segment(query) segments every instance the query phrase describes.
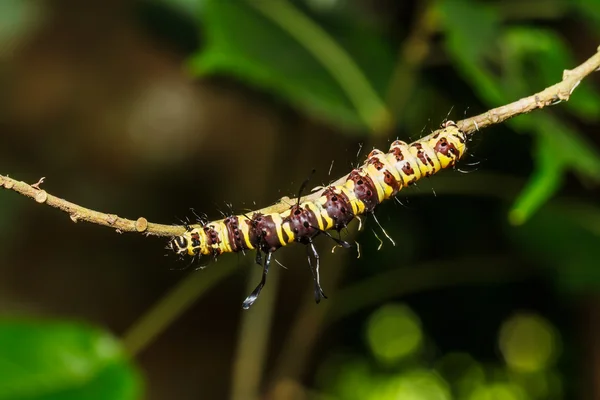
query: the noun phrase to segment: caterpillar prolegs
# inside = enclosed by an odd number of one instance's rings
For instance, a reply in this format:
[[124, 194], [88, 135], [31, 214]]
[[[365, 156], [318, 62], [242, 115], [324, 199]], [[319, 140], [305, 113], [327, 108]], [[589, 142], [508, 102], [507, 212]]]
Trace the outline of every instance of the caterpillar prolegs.
[[334, 230], [339, 232], [355, 218], [367, 214], [372, 214], [376, 206], [385, 200], [394, 197], [402, 188], [413, 184], [422, 177], [428, 177], [445, 168], [454, 166], [465, 153], [467, 137], [452, 120], [444, 123], [440, 132], [410, 144], [397, 140], [392, 143], [388, 153], [373, 149], [364, 164], [349, 173], [342, 184], [324, 188], [317, 199], [297, 203], [281, 213], [267, 213], [255, 212], [250, 215], [237, 215], [213, 222], [201, 221], [201, 227], [188, 229], [183, 235], [174, 237], [168, 246], [179, 255], [211, 255], [215, 257], [223, 253], [244, 251], [253, 249], [257, 251], [256, 262], [263, 267], [262, 281], [242, 304], [246, 310], [255, 302], [265, 284], [273, 253], [280, 248], [294, 242], [306, 244], [309, 265], [313, 274], [316, 302], [325, 297], [319, 279], [319, 258], [312, 240], [320, 234], [325, 234], [344, 247], [351, 247], [348, 243], [334, 237], [327, 231]]

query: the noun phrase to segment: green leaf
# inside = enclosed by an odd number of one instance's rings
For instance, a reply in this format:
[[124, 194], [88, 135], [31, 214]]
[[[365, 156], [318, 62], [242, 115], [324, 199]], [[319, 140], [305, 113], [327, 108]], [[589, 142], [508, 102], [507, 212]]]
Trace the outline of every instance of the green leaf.
[[600, 155], [593, 144], [588, 141], [575, 130], [567, 124], [559, 120], [548, 115], [541, 116], [536, 119], [536, 132], [540, 137], [543, 136], [554, 151], [555, 162], [562, 163], [568, 168], [577, 173], [580, 179], [585, 180], [591, 180], [597, 183], [600, 183]]
[[572, 5], [576, 7], [579, 12], [579, 16], [583, 17], [584, 21], [588, 22], [588, 26], [598, 35], [600, 35], [600, 6], [599, 8], [597, 0], [576, 0], [572, 1]]
[[440, 2], [440, 13], [442, 17], [442, 22], [446, 32], [446, 47], [460, 73], [471, 85], [481, 98], [491, 104], [498, 105], [505, 103], [506, 99], [502, 84], [498, 80], [496, 76], [486, 68], [488, 63], [498, 63], [498, 53], [496, 44], [501, 33], [499, 17], [493, 8], [482, 3], [464, 0], [448, 0]]
[[536, 168], [524, 190], [521, 192], [509, 214], [509, 218], [512, 224], [518, 225], [523, 223], [547, 201], [551, 198], [554, 193], [558, 190], [562, 182], [563, 172], [563, 165], [555, 156], [555, 149], [549, 140], [539, 137], [537, 145]]
[[21, 400], [71, 400], [131, 400], [140, 398], [141, 384], [139, 376], [129, 363], [118, 342], [110, 335], [99, 330], [83, 325], [71, 323], [5, 319], [0, 321], [0, 399]]
[[493, 8], [480, 2], [464, 0], [448, 0], [440, 2], [440, 12], [443, 18], [443, 23], [448, 36], [447, 41], [448, 48], [453, 54], [470, 63], [478, 63], [494, 53], [494, 46], [490, 44], [496, 43], [500, 29], [500, 21], [498, 15]]
[[[574, 67], [577, 63], [574, 59], [570, 48], [561, 37], [554, 32], [546, 29], [519, 26], [507, 29], [502, 39], [502, 47], [506, 49], [505, 64], [518, 67], [505, 69], [512, 73], [504, 80], [517, 83], [512, 86], [520, 87], [519, 92], [513, 94], [514, 98], [528, 95], [533, 92], [539, 91], [560, 81], [564, 70]], [[598, 109], [600, 109], [600, 94], [584, 83], [575, 92], [569, 101], [564, 105], [576, 116], [590, 122], [599, 120]]]
[[[270, 91], [294, 105], [319, 118], [335, 123], [363, 129], [367, 124], [376, 125], [378, 117], [384, 118], [385, 110], [378, 102], [378, 94], [370, 85], [369, 81], [358, 88], [359, 92], [368, 94], [357, 99], [364, 104], [357, 106], [355, 96], [349, 98], [349, 93], [355, 92], [360, 82], [354, 81], [352, 87], [342, 87], [337, 78], [347, 75], [349, 65], [343, 65], [335, 71], [336, 77], [324, 67], [323, 60], [319, 60], [290, 33], [282, 28], [245, 1], [206, 0], [202, 13], [207, 47], [190, 60], [191, 72], [197, 76], [220, 74], [233, 76], [255, 87]], [[357, 64], [362, 67], [370, 66], [370, 70], [378, 72], [366, 76], [375, 76], [387, 80], [390, 73], [381, 73], [383, 67], [392, 69], [392, 52], [385, 46], [380, 38], [371, 33], [339, 29], [336, 33], [345, 38], [345, 44], [352, 43], [354, 52], [335, 46], [344, 54], [349, 53], [354, 64], [354, 55], [362, 60]], [[309, 42], [323, 45], [322, 37]], [[385, 85], [380, 80], [375, 86], [382, 89]], [[314, 31], [309, 33], [314, 36]]]
[[562, 121], [547, 115], [539, 115], [534, 118], [527, 116], [520, 117], [518, 124], [519, 128], [533, 130], [537, 136], [537, 148], [535, 158], [536, 168], [528, 184], [516, 201], [510, 213], [510, 219], [513, 224], [522, 224], [538, 209], [559, 189], [562, 178], [566, 171], [574, 171], [583, 182], [591, 181], [597, 184], [600, 183], [600, 156], [592, 144], [587, 141], [576, 131]]

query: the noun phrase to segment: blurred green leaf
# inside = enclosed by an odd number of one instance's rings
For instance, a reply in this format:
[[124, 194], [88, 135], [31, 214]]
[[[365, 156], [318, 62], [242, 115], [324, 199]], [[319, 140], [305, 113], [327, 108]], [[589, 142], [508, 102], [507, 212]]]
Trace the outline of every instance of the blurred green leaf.
[[578, 291], [596, 290], [600, 289], [600, 268], [598, 268], [598, 259], [600, 259], [600, 230], [598, 226], [600, 219], [600, 209], [572, 202], [564, 206], [548, 205], [535, 214], [524, 224], [509, 230], [509, 235], [516, 245], [520, 248], [540, 265], [549, 265], [554, 268], [557, 285], [565, 290]]
[[497, 40], [501, 33], [499, 17], [493, 8], [482, 3], [464, 0], [446, 0], [440, 2], [441, 19], [446, 32], [446, 47], [461, 75], [466, 79], [482, 98], [490, 103], [498, 105], [504, 103], [505, 97], [502, 91], [502, 87], [495, 76], [484, 67], [491, 62], [497, 63]]
[[156, 1], [160, 1], [191, 16], [198, 16], [201, 9], [206, 1], [207, 0], [154, 0]]
[[521, 125], [530, 124], [536, 124], [531, 126], [538, 136], [535, 160], [536, 168], [528, 184], [516, 201], [510, 213], [511, 222], [518, 225], [526, 220], [552, 196], [559, 189], [564, 172], [570, 170], [576, 173], [582, 181], [591, 181], [600, 184], [600, 156], [593, 146], [574, 130], [564, 123], [547, 115], [541, 115], [534, 119], [529, 116], [522, 117]]
[[537, 142], [537, 149], [535, 159], [536, 167], [526, 186], [519, 195], [509, 214], [509, 218], [512, 224], [518, 225], [523, 223], [548, 200], [550, 199], [559, 188], [562, 181], [563, 173], [563, 160], [555, 156], [557, 149], [553, 147], [553, 142], [546, 136], [541, 136]]
[[34, 2], [18, 0], [4, 0], [0, 2], [0, 45], [0, 53], [5, 49], [1, 48], [6, 45], [5, 40], [13, 40], [20, 35], [24, 34], [30, 29], [34, 28], [37, 21], [40, 15], [40, 6]]
[[[577, 65], [568, 46], [563, 39], [551, 30], [519, 26], [507, 28], [502, 38], [502, 48], [506, 49], [505, 61], [507, 78], [503, 78], [505, 82], [511, 82], [510, 86], [519, 88], [519, 92], [509, 93], [512, 98], [507, 98], [508, 101], [539, 91], [560, 81], [563, 71]], [[565, 105], [572, 113], [587, 121], [595, 121], [599, 118], [598, 113], [600, 106], [600, 94], [590, 86], [585, 84], [577, 88], [572, 98]]]
[[584, 18], [582, 19], [589, 22], [588, 26], [595, 31], [596, 34], [600, 35], [600, 6], [599, 8], [597, 0], [576, 0], [572, 1], [572, 5], [579, 11], [579, 15]]
[[[494, 107], [531, 94], [560, 81], [564, 69], [575, 65], [571, 52], [560, 37], [550, 30], [521, 26], [500, 28], [498, 21], [484, 4], [459, 0], [442, 1], [448, 35], [448, 49], [466, 79], [488, 105]], [[581, 179], [600, 182], [600, 158], [593, 146], [588, 143], [571, 127], [547, 114], [534, 115], [525, 115], [509, 120], [508, 124], [520, 132], [537, 135], [535, 155], [536, 168], [528, 184], [515, 202], [510, 214], [510, 221], [515, 224], [523, 223], [559, 189], [564, 173], [572, 169]], [[592, 121], [597, 119], [600, 106], [600, 95], [589, 87], [580, 92], [576, 92], [566, 106], [580, 118]], [[471, 31], [472, 27], [484, 23], [481, 34]], [[474, 26], [467, 21], [474, 19], [478, 21]]]
[[126, 359], [118, 342], [107, 333], [82, 325], [70, 323], [12, 320], [2, 320], [0, 324], [0, 399], [89, 400], [126, 400], [139, 398], [141, 390], [140, 378]]
[[[194, 56], [190, 62], [192, 72], [196, 75], [219, 74], [232, 75], [251, 85], [274, 92], [294, 105], [318, 117], [335, 123], [364, 128], [365, 122], [345, 90], [314, 55], [288, 33], [243, 1], [228, 1], [206, 0], [202, 15], [206, 36], [206, 49]], [[366, 68], [366, 76], [378, 78], [375, 88], [382, 92], [392, 67], [392, 53], [378, 36], [365, 30], [359, 30], [355, 27], [344, 29], [338, 25], [336, 32], [337, 38], [343, 38], [345, 49], [361, 68]], [[368, 105], [372, 118], [377, 119], [379, 110], [375, 105]], [[345, 73], [339, 69], [338, 74]]]

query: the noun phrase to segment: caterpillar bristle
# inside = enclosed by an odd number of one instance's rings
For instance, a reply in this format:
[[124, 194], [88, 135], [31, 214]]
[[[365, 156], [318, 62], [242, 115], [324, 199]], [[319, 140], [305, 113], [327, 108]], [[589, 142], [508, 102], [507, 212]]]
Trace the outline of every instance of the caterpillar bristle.
[[[228, 205], [230, 214], [223, 214], [223, 219], [210, 222], [206, 215], [192, 211], [200, 226], [194, 228], [185, 222], [186, 232], [179, 236], [172, 238], [167, 247], [180, 256], [189, 255], [194, 261], [203, 256], [210, 256], [214, 259], [224, 253], [256, 250], [256, 262], [263, 270], [261, 281], [243, 303], [243, 308], [247, 309], [255, 303], [265, 285], [272, 254], [280, 248], [296, 242], [306, 245], [309, 266], [313, 274], [315, 297], [317, 303], [325, 296], [321, 287], [319, 274], [320, 260], [312, 239], [322, 233], [337, 242], [335, 247], [353, 247], [347, 242], [333, 237], [328, 231], [333, 230], [341, 233], [353, 219], [359, 219], [359, 231], [362, 226], [361, 216], [371, 214], [385, 236], [395, 246], [394, 241], [383, 228], [373, 213], [376, 207], [385, 200], [392, 198], [401, 203], [396, 196], [403, 188], [413, 185], [422, 178], [429, 177], [443, 169], [454, 168], [466, 151], [468, 138], [452, 120], [443, 121], [442, 131], [409, 144], [400, 140], [393, 141], [387, 153], [375, 149], [370, 152], [365, 162], [352, 170], [341, 184], [326, 186], [314, 200], [303, 200], [301, 196], [313, 174], [314, 170], [300, 186], [297, 200], [292, 203], [288, 197], [289, 208], [282, 212], [264, 213], [251, 211], [238, 215], [233, 215], [232, 206]], [[360, 257], [360, 245], [356, 242], [357, 256]], [[373, 230], [380, 243], [379, 249], [384, 244]], [[358, 154], [363, 149], [361, 144]]]

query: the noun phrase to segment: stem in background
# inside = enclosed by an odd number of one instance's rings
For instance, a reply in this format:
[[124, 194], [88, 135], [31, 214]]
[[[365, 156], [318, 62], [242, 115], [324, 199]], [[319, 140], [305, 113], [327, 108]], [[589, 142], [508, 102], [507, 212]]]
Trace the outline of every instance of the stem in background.
[[258, 1], [248, 0], [247, 4], [254, 8], [293, 37], [309, 51], [323, 66], [338, 83], [345, 92], [364, 122], [374, 135], [382, 135], [389, 131], [392, 119], [390, 113], [385, 104], [362, 71], [342, 47], [321, 27], [285, 0]]
[[[467, 134], [471, 134], [489, 126], [501, 123], [507, 119], [568, 100], [576, 87], [580, 84], [581, 80], [600, 68], [600, 48], [593, 56], [574, 69], [564, 71], [562, 81], [537, 93], [506, 105], [495, 108], [477, 116], [465, 119], [457, 122], [458, 127]], [[36, 200], [39, 203], [51, 206], [69, 214], [74, 223], [80, 220], [100, 225], [111, 227], [120, 232], [138, 232], [146, 235], [165, 236], [173, 236], [182, 234], [187, 229], [183, 226], [174, 226], [151, 223], [142, 217], [135, 221], [122, 218], [112, 214], [107, 214], [88, 209], [51, 195], [43, 190], [23, 182], [20, 182], [6, 176], [0, 175], [0, 186]], [[297, 199], [292, 199], [285, 197], [275, 204], [256, 211], [264, 213], [278, 213], [288, 209], [290, 203], [295, 203]], [[316, 199], [322, 195], [323, 189], [302, 198], [303, 201]], [[339, 185], [347, 178], [343, 176], [331, 185]], [[436, 130], [427, 137], [433, 136], [441, 130]]]
[[124, 334], [123, 345], [131, 356], [136, 356], [144, 349], [177, 318], [182, 314], [199, 298], [231, 273], [235, 269], [236, 263], [230, 262], [222, 264], [217, 268], [211, 268], [202, 274], [191, 273], [183, 281], [178, 283], [172, 291], [165, 295], [147, 312]]
[[270, 380], [271, 386], [267, 389], [271, 391], [276, 390], [279, 383], [285, 380], [298, 381], [306, 370], [306, 365], [310, 362], [311, 352], [323, 329], [326, 324], [325, 318], [331, 305], [331, 299], [337, 297], [338, 286], [342, 276], [343, 267], [347, 258], [355, 256], [353, 252], [347, 252], [332, 255], [329, 251], [321, 256], [323, 265], [328, 265], [322, 272], [323, 281], [328, 283], [325, 291], [330, 299], [321, 302], [318, 306], [315, 304], [313, 292], [309, 291], [298, 311], [286, 337], [285, 344], [277, 358]]
[[396, 118], [400, 118], [403, 110], [414, 91], [414, 87], [417, 82], [417, 72], [420, 66], [430, 52], [430, 37], [436, 30], [438, 23], [435, 5], [430, 1], [424, 1], [417, 4], [420, 7], [414, 27], [400, 49], [394, 70], [388, 87], [387, 102], [389, 110]]
[[[262, 380], [268, 353], [274, 311], [277, 304], [276, 297], [281, 271], [274, 271], [269, 273], [269, 283], [263, 290], [259, 301], [248, 311], [242, 312], [241, 324], [238, 334], [238, 338], [232, 372], [231, 400], [256, 400], [260, 398]], [[256, 271], [250, 274], [246, 292], [250, 293], [255, 287], [262, 273], [254, 264], [251, 268]]]
[[504, 258], [498, 257], [493, 259], [480, 257], [454, 260], [442, 263], [431, 263], [392, 270], [366, 279], [338, 291], [335, 297], [317, 307], [312, 304], [310, 308], [303, 307], [294, 325], [275, 368], [275, 375], [271, 384], [271, 390], [275, 390], [280, 382], [290, 381], [295, 382], [301, 381], [301, 376], [310, 360], [313, 344], [327, 326], [355, 312], [390, 299], [418, 292], [445, 287], [476, 283], [481, 284], [520, 280], [532, 275], [534, 271]]

